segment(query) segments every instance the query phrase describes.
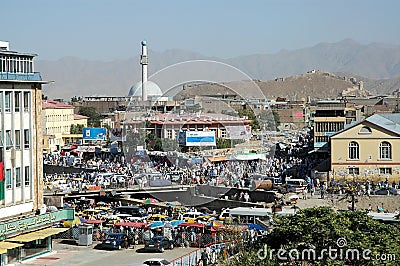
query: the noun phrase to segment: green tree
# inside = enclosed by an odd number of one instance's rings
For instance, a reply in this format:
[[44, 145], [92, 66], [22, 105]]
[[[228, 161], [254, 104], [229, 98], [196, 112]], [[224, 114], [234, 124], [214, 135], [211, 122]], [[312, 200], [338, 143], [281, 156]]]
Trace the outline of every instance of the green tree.
[[93, 107], [80, 106], [78, 114], [81, 115], [89, 117], [88, 120], [88, 126], [93, 127], [100, 127], [101, 123], [100, 121], [101, 119], [101, 115], [98, 113], [97, 113], [95, 108]]
[[84, 125], [80, 124], [74, 125], [73, 123], [70, 128], [70, 133], [73, 134], [82, 134], [83, 132]]
[[[260, 262], [253, 265], [267, 265], [257, 257], [257, 251], [261, 248], [267, 247], [267, 251], [276, 250], [272, 255], [272, 260], [277, 265], [373, 265], [382, 265], [382, 261], [374, 260], [377, 254], [390, 254], [397, 259], [400, 258], [400, 230], [397, 225], [387, 224], [374, 220], [363, 211], [347, 211], [337, 212], [328, 207], [318, 207], [308, 209], [300, 210], [294, 215], [276, 218], [275, 220], [276, 224], [272, 232], [264, 238], [260, 245], [256, 246], [252, 249], [241, 252], [238, 256], [239, 261], [236, 265], [251, 265], [244, 262], [251, 258]], [[299, 260], [290, 261], [284, 260], [278, 260], [277, 251], [282, 248], [286, 251], [294, 250], [300, 254], [310, 255], [309, 257], [301, 255]], [[328, 248], [337, 249], [336, 258], [329, 255], [326, 251]], [[398, 265], [398, 261], [388, 261], [384, 261], [385, 265]], [[357, 253], [349, 254], [345, 253], [349, 251], [357, 250], [359, 255], [357, 258]], [[315, 251], [315, 256], [307, 251], [311, 250]], [[362, 256], [365, 251], [369, 252], [366, 257]], [[342, 256], [340, 253], [342, 249]]]
[[242, 109], [239, 109], [238, 112], [239, 117], [244, 117], [246, 116], [251, 121], [250, 125], [253, 131], [261, 130], [260, 129], [260, 125], [258, 120], [255, 115], [253, 111], [250, 107], [246, 106]]
[[216, 140], [216, 145], [217, 149], [222, 149], [231, 148], [232, 146], [231, 141], [230, 139], [218, 138]]

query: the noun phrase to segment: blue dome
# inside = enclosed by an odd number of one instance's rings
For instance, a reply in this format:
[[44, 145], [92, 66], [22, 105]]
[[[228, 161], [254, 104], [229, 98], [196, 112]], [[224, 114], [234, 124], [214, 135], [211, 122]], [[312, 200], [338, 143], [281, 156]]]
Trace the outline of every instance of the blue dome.
[[146, 40], [142, 40], [141, 44], [144, 46], [148, 45], [147, 44], [147, 41]]
[[[163, 94], [159, 86], [155, 83], [151, 81], [147, 81], [146, 83], [147, 93], [148, 96], [162, 96]], [[141, 97], [142, 95], [142, 81], [138, 82], [133, 86], [130, 89], [128, 96], [134, 96]]]

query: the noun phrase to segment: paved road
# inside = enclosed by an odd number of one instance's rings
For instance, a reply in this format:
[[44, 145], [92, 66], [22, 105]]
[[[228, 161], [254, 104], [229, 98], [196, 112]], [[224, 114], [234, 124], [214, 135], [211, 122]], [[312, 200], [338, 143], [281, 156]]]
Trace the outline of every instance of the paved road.
[[79, 246], [60, 240], [53, 240], [53, 252], [40, 258], [36, 258], [25, 262], [23, 265], [50, 265], [55, 266], [62, 265], [101, 266], [106, 265], [119, 266], [117, 265], [125, 266], [136, 263], [141, 263], [149, 258], [164, 258], [170, 261], [197, 249], [194, 248], [182, 248], [178, 247], [171, 250], [167, 250], [163, 253], [145, 253], [137, 252], [143, 246], [141, 245], [137, 246], [136, 249], [132, 249], [112, 250], [113, 251], [97, 249], [94, 248], [97, 243], [95, 243], [91, 246]]

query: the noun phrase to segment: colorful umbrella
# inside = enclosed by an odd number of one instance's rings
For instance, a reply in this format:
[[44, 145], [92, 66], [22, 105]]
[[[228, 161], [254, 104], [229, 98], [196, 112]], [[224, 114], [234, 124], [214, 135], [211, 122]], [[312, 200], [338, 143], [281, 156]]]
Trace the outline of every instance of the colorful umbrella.
[[160, 202], [156, 199], [152, 198], [148, 198], [144, 200], [143, 203], [146, 204], [152, 204]]
[[160, 221], [157, 221], [152, 223], [148, 226], [152, 229], [160, 227], [164, 227], [164, 222]]
[[171, 226], [176, 227], [180, 225], [178, 224], [181, 224], [185, 222], [184, 220], [174, 220], [170, 222]]
[[223, 224], [217, 221], [213, 221], [208, 224], [207, 225], [207, 226], [214, 227], [222, 227], [223, 225]]

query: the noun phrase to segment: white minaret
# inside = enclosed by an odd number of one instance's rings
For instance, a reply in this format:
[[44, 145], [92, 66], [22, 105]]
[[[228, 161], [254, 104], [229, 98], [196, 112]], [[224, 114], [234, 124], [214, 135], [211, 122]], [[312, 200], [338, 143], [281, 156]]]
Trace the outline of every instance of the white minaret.
[[147, 87], [146, 89], [147, 83], [147, 67], [148, 63], [147, 50], [147, 44], [146, 40], [143, 40], [141, 43], [142, 47], [142, 51], [141, 58], [140, 62], [142, 66], [142, 101], [147, 101]]

